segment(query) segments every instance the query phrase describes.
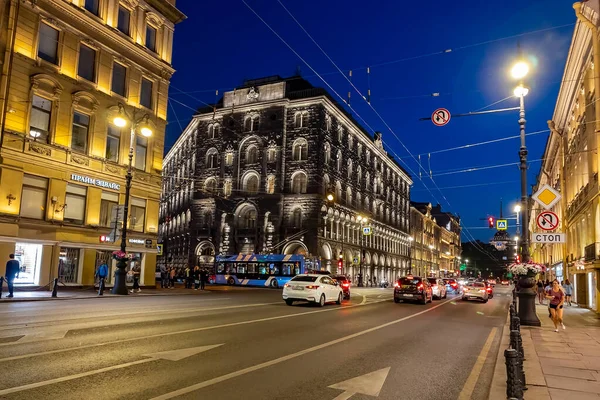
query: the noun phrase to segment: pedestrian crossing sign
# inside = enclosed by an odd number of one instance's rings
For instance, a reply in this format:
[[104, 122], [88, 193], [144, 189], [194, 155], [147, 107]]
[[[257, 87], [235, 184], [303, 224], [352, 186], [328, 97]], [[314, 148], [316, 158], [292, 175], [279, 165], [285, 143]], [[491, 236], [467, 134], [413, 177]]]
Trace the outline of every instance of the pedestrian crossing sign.
[[508, 226], [507, 220], [502, 219], [498, 219], [500, 220], [497, 220], [497, 229], [500, 230], [507, 230]]
[[163, 244], [157, 244], [157, 255], [159, 256], [163, 255]]

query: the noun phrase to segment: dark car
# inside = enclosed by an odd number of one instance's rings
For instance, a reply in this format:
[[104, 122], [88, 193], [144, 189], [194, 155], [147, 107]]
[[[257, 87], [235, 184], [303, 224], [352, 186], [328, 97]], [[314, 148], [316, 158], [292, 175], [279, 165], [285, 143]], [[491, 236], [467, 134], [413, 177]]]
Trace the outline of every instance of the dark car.
[[428, 280], [420, 277], [408, 276], [398, 279], [394, 286], [394, 302], [399, 303], [401, 300], [408, 301], [420, 302], [422, 305], [432, 301], [433, 297], [432, 287]]
[[350, 300], [350, 289], [351, 283], [348, 277], [347, 277], [343, 275], [331, 275], [332, 278], [339, 283], [343, 291], [344, 299], [348, 300], [349, 298]]

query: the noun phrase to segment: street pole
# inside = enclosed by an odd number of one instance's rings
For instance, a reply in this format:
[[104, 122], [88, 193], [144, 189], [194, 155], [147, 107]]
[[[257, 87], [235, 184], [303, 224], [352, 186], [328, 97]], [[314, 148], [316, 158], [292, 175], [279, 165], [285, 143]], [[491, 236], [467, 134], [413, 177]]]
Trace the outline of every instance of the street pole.
[[358, 286], [361, 287], [363, 286], [363, 278], [364, 280], [363, 272], [363, 268], [364, 248], [364, 239], [363, 224], [362, 219], [360, 222], [361, 229], [360, 232], [360, 257], [359, 274], [360, 278], [359, 279]]
[[525, 117], [524, 94], [522, 91], [519, 100], [520, 100], [519, 115], [520, 136], [521, 146], [519, 151], [521, 178], [521, 215], [522, 235], [521, 242], [522, 246], [521, 251], [521, 258], [524, 263], [529, 262], [529, 231], [528, 220], [529, 210], [527, 184], [527, 156], [528, 152], [526, 146], [525, 126], [526, 122]]
[[[133, 125], [131, 125], [130, 132], [130, 146], [128, 158], [128, 168], [126, 176], [126, 184], [125, 199], [123, 215], [123, 220], [121, 240], [120, 249], [122, 252], [126, 252], [126, 241], [128, 217], [129, 206], [132, 177], [132, 164], [134, 148], [135, 134], [135, 129]], [[115, 272], [115, 282], [112, 290], [112, 294], [127, 295], [128, 291], [126, 286], [127, 262], [124, 260], [119, 260], [117, 264], [117, 269]]]

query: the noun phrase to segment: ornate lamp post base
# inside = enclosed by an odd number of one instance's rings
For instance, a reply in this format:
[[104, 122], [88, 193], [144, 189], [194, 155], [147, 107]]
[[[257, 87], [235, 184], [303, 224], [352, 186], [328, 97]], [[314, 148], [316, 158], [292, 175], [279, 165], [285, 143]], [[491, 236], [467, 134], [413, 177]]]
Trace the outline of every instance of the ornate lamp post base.
[[126, 261], [119, 260], [117, 264], [117, 269], [115, 272], [115, 283], [112, 289], [111, 293], [118, 295], [128, 295], [129, 293], [126, 286]]
[[537, 296], [533, 289], [536, 282], [534, 277], [525, 276], [521, 276], [518, 282], [519, 286], [518, 296], [519, 300], [518, 305], [518, 312], [521, 325], [530, 326], [541, 326], [541, 323], [536, 313], [536, 307], [535, 300]]

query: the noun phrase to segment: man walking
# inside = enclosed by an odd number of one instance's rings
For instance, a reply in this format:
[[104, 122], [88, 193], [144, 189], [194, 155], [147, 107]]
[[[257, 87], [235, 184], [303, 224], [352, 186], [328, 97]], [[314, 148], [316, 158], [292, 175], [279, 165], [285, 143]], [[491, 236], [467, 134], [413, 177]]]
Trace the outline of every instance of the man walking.
[[191, 272], [192, 272], [189, 266], [190, 265], [187, 265], [184, 271], [185, 275], [185, 288], [187, 289], [191, 289], [192, 287], [192, 279]]
[[207, 279], [207, 273], [205, 269], [202, 269], [200, 272], [200, 286], [201, 290], [205, 290], [205, 283]]
[[9, 260], [6, 265], [6, 270], [5, 275], [9, 291], [9, 295], [6, 297], [11, 298], [15, 296], [13, 296], [14, 286], [14, 282], [15, 278], [18, 278], [20, 267], [19, 261], [15, 259], [15, 254], [9, 254]]
[[99, 284], [99, 291], [101, 292], [104, 290], [105, 286], [105, 281], [108, 276], [108, 266], [106, 263], [102, 263], [97, 269], [96, 272], [96, 276], [98, 280]]

